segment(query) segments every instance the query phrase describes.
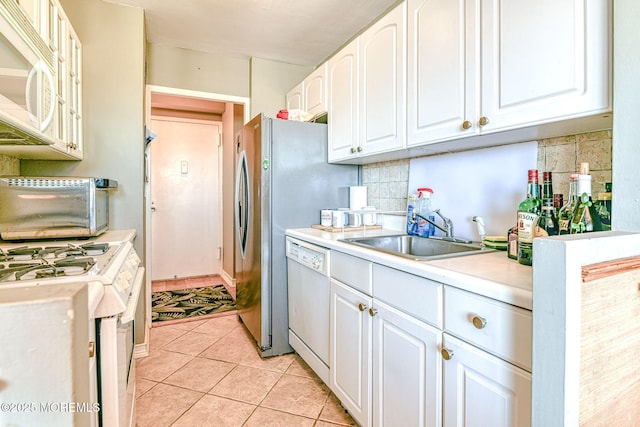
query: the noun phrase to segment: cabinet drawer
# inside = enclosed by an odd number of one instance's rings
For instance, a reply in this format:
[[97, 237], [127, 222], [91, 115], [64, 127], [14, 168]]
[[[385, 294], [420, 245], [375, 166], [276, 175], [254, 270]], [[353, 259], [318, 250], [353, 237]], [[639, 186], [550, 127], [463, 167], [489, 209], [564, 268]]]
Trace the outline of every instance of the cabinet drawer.
[[513, 363], [530, 372], [532, 363], [532, 315], [530, 311], [445, 285], [444, 294], [444, 327], [446, 331], [495, 355]]
[[421, 320], [442, 329], [442, 300], [443, 284], [434, 281], [380, 265], [373, 264], [373, 297]]
[[372, 284], [371, 275], [372, 263], [366, 260], [335, 251], [333, 251], [331, 257], [331, 277], [343, 283], [361, 291], [370, 296], [372, 295]]

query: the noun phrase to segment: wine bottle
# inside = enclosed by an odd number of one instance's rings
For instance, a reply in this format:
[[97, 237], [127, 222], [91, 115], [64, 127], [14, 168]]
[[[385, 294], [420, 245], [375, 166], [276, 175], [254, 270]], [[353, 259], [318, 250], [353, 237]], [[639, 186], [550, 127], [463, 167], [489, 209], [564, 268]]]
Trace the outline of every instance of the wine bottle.
[[570, 234], [574, 234], [595, 231], [602, 231], [602, 227], [601, 220], [596, 207], [593, 202], [591, 192], [591, 176], [589, 173], [589, 163], [581, 163], [577, 183], [577, 203], [574, 209], [570, 225]]
[[541, 212], [540, 188], [538, 182], [538, 170], [532, 169], [528, 171], [527, 198], [519, 204], [517, 216], [518, 236], [518, 263], [526, 265], [532, 265], [533, 259], [533, 240], [535, 236], [535, 228], [538, 222], [538, 217]]
[[559, 234], [559, 228], [557, 219], [555, 215], [553, 202], [553, 198], [544, 198], [543, 201], [542, 212], [538, 220], [537, 226], [536, 228], [535, 237], [541, 237], [557, 235]]
[[577, 184], [578, 174], [571, 174], [569, 180], [569, 191], [567, 200], [566, 204], [561, 207], [558, 213], [559, 233], [560, 235], [569, 234], [570, 230], [570, 224], [572, 217], [574, 209], [577, 203]]

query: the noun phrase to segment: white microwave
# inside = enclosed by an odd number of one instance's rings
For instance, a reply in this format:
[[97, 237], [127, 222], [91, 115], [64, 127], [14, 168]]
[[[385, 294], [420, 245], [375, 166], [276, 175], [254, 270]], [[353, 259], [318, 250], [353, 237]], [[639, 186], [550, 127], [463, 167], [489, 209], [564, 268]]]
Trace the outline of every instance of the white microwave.
[[53, 68], [53, 53], [29, 22], [24, 13], [16, 2], [3, 2], [0, 6], [0, 143], [5, 145], [18, 144], [50, 145], [54, 143], [54, 117], [57, 104], [56, 89]]

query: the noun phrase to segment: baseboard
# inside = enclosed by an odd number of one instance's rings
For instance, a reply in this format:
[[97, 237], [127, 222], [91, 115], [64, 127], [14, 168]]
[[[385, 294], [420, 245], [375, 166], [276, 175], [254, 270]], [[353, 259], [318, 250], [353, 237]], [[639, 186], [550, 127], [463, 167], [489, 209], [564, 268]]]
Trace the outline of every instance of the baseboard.
[[145, 337], [144, 342], [139, 344], [135, 344], [133, 352], [133, 358], [135, 359], [145, 357], [149, 355], [150, 348], [149, 347], [149, 339], [150, 329], [147, 327], [145, 327]]
[[230, 286], [234, 287], [236, 286], [236, 282], [235, 278], [232, 278], [227, 272], [223, 271], [222, 271], [220, 275], [225, 282], [226, 283]]

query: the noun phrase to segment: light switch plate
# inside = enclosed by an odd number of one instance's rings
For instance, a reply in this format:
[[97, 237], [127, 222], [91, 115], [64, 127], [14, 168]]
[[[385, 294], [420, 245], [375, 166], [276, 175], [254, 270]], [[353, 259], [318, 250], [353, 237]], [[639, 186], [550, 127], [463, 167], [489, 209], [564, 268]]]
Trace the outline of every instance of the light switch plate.
[[188, 172], [188, 161], [184, 160], [182, 160], [180, 164], [181, 172], [181, 174], [187, 174]]

